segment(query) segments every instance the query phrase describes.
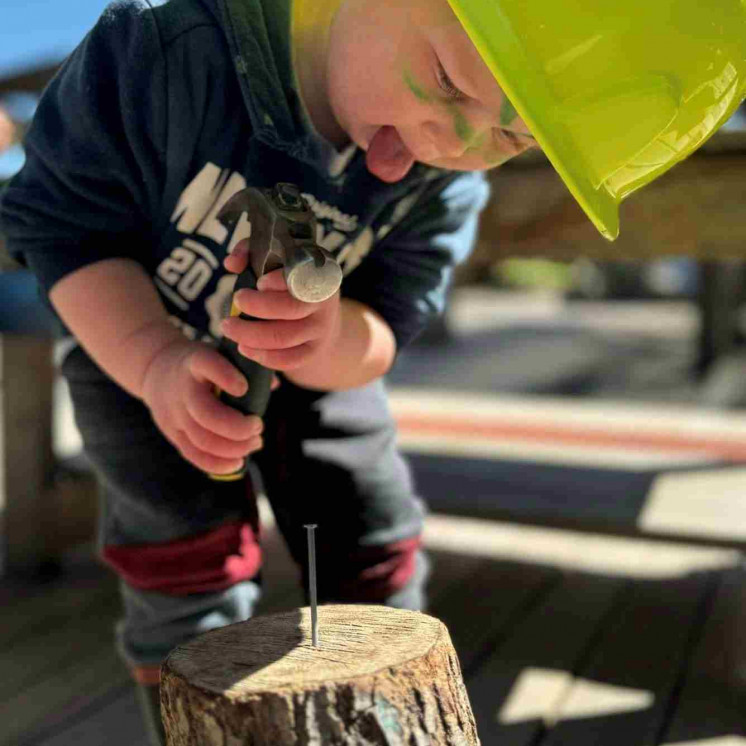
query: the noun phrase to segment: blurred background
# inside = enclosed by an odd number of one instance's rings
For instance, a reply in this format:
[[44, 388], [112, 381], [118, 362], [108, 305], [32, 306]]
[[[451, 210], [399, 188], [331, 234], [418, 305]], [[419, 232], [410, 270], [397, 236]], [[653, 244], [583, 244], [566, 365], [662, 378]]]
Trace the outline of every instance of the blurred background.
[[[600, 238], [541, 154], [531, 152], [489, 174], [493, 189], [473, 256], [456, 274], [446, 313], [401, 357], [389, 377], [392, 404], [419, 489], [432, 510], [425, 539], [434, 564], [430, 612], [446, 621], [456, 644], [484, 745], [735, 746], [746, 743], [746, 610], [742, 552], [746, 535], [746, 352], [745, 273], [746, 113], [742, 108], [701, 151], [622, 205], [621, 236], [613, 245]], [[8, 258], [0, 236], [0, 657], [0, 745], [146, 744], [129, 680], [114, 652], [111, 628], [118, 613], [116, 582], [95, 560], [96, 486], [81, 451], [64, 383], [57, 373], [49, 318], [32, 277]], [[44, 86], [104, 8], [102, 0], [6, 0], [0, 12], [0, 184], [24, 164], [23, 137]], [[263, 503], [266, 552], [264, 614], [301, 604], [295, 573]]]

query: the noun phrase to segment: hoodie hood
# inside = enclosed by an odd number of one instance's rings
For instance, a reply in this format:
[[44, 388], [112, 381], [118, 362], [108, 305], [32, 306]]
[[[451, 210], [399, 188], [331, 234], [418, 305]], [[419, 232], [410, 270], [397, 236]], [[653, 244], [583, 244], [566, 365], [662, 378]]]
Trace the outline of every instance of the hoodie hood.
[[291, 40], [292, 0], [202, 0], [208, 4], [217, 3], [219, 8], [218, 19], [225, 32], [239, 81], [244, 101], [256, 136], [272, 147], [308, 164], [327, 176], [334, 178], [340, 175], [356, 150], [354, 143], [341, 153], [315, 130], [300, 96], [298, 84], [293, 71]]

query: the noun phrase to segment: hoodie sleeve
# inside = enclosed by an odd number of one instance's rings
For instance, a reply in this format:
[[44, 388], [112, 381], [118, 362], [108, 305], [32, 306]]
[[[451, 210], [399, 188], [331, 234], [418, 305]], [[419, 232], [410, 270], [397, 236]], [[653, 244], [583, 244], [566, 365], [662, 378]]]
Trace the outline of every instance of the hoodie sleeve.
[[129, 0], [109, 5], [97, 24], [67, 60], [44, 92], [25, 141], [26, 161], [24, 167], [7, 185], [0, 204], [0, 224], [12, 256], [34, 272], [46, 292], [65, 275], [88, 264], [107, 258], [124, 257], [146, 262], [143, 246], [151, 231], [146, 218], [151, 204], [156, 204], [161, 188], [165, 132], [166, 82], [165, 69], [153, 13], [146, 0]]
[[344, 296], [364, 303], [380, 313], [393, 330], [399, 351], [422, 332], [433, 317], [443, 312], [454, 267], [464, 261], [471, 252], [477, 235], [479, 216], [489, 197], [489, 185], [482, 172], [451, 174], [430, 182], [406, 216], [383, 239], [378, 241], [358, 269], [345, 278], [343, 289]]

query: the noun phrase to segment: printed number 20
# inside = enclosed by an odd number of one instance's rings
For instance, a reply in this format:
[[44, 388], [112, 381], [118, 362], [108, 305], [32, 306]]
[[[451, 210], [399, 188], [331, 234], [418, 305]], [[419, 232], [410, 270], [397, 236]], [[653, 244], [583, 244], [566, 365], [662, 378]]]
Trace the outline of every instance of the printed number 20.
[[181, 247], [173, 250], [170, 258], [164, 260], [158, 269], [158, 275], [169, 285], [176, 288], [180, 296], [188, 301], [192, 301], [198, 297], [212, 276], [213, 270], [206, 261], [187, 249]]

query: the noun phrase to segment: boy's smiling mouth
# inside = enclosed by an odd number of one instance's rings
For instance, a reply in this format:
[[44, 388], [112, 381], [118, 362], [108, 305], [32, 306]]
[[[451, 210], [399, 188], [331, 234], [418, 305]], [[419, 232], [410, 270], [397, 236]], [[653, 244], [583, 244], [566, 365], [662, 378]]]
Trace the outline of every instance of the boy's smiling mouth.
[[390, 125], [386, 125], [379, 128], [368, 145], [366, 157], [366, 163], [369, 171], [384, 182], [393, 183], [400, 181], [408, 174], [415, 162], [415, 157], [403, 141], [396, 128]]

